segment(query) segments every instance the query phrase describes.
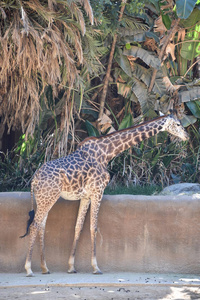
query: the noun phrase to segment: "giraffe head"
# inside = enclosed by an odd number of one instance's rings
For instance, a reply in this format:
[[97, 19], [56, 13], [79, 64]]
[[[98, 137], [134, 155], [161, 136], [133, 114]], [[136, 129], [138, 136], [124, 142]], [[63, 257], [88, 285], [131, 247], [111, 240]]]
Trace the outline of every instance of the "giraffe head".
[[162, 131], [166, 131], [179, 138], [184, 141], [189, 140], [189, 136], [179, 120], [175, 114], [171, 114], [167, 116], [166, 115], [165, 122], [163, 125]]

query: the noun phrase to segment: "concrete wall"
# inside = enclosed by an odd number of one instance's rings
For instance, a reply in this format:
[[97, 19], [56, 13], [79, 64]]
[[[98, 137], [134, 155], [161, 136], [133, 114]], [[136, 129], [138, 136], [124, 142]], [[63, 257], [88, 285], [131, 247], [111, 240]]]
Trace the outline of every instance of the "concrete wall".
[[[200, 198], [193, 196], [176, 197], [168, 196], [141, 196], [120, 195], [116, 196], [104, 196], [99, 215], [97, 241], [97, 254], [98, 264], [103, 272], [121, 271], [142, 272], [155, 272], [200, 273]], [[23, 272], [29, 237], [20, 240], [19, 236], [24, 234], [30, 208], [30, 193], [14, 192], [16, 193], [0, 193], [0, 272]], [[48, 266], [51, 272], [62, 271], [67, 271], [67, 263], [72, 242], [79, 201], [67, 201], [60, 199], [50, 211], [46, 228], [46, 256]], [[89, 215], [87, 215], [86, 222], [77, 248], [76, 270], [83, 272], [91, 272], [90, 259], [90, 246]], [[34, 272], [40, 271], [40, 261], [38, 239], [34, 248], [32, 266]]]

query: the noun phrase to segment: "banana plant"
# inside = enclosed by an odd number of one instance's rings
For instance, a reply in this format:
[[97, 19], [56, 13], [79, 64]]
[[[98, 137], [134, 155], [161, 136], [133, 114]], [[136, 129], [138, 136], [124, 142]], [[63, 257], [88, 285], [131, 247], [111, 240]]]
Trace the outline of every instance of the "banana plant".
[[[131, 101], [138, 102], [140, 105], [142, 114], [146, 115], [148, 117], [154, 117], [156, 112], [154, 112], [157, 108], [158, 99], [165, 100], [170, 97], [166, 97], [167, 92], [165, 84], [163, 81], [164, 76], [160, 62], [160, 61], [153, 52], [146, 50], [141, 48], [140, 44], [136, 45], [129, 45], [128, 50], [126, 45], [121, 49], [116, 50], [115, 59], [119, 66], [115, 68], [115, 77], [118, 89], [118, 93], [125, 97], [128, 97]], [[156, 77], [155, 82], [153, 89], [151, 93], [148, 92], [148, 88], [151, 80], [152, 74], [154, 67], [158, 70]]]
[[[184, 103], [192, 114], [190, 115], [182, 114], [183, 120], [183, 124], [187, 126], [197, 121], [198, 113], [193, 114], [189, 107], [196, 107], [196, 112], [198, 108], [194, 102], [193, 106], [187, 103], [200, 99], [200, 84], [198, 80], [194, 78], [193, 68], [200, 53], [200, 40], [199, 42], [200, 27], [199, 23], [200, 17], [200, 0], [175, 1], [175, 6], [170, 2], [164, 2], [160, 0], [152, 0], [146, 6], [151, 13], [160, 17], [160, 23], [156, 22], [147, 18], [148, 14], [140, 16], [147, 25], [146, 30], [142, 32], [142, 28], [136, 30], [124, 29], [117, 49], [115, 53], [115, 60], [118, 65], [115, 69], [115, 78], [119, 94], [126, 98], [139, 104], [141, 109], [141, 113], [149, 117], [155, 116], [155, 110], [161, 111], [165, 114], [171, 105], [178, 106]], [[159, 53], [159, 34], [166, 36], [162, 43], [166, 43], [162, 58], [156, 53]], [[178, 20], [178, 30], [170, 34], [173, 30], [174, 20]], [[152, 73], [156, 74], [151, 91], [149, 89], [152, 79]], [[152, 22], [158, 27], [153, 29]], [[165, 39], [169, 35], [170, 40]]]

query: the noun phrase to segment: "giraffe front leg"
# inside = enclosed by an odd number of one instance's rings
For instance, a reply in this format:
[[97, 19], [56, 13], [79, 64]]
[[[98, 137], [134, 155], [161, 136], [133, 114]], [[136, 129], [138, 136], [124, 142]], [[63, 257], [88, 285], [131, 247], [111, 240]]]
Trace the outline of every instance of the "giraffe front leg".
[[91, 241], [92, 250], [91, 248], [92, 255], [91, 258], [91, 264], [93, 268], [93, 274], [102, 274], [102, 273], [97, 264], [96, 253], [96, 243], [97, 225], [99, 208], [101, 203], [102, 195], [96, 195], [98, 196], [93, 196], [91, 199], [91, 204], [90, 219], [90, 223]]
[[80, 203], [78, 215], [75, 228], [75, 234], [73, 243], [71, 251], [69, 260], [68, 262], [69, 266], [68, 273], [76, 273], [76, 270], [74, 265], [75, 261], [75, 255], [76, 251], [77, 243], [79, 239], [83, 226], [90, 202], [90, 199], [84, 198], [82, 198]]

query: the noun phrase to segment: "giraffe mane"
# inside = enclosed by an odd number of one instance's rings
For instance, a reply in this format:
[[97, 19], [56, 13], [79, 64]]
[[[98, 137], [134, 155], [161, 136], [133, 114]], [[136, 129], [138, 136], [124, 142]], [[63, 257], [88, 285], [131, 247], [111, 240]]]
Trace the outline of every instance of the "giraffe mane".
[[99, 137], [92, 136], [90, 137], [88, 137], [86, 138], [78, 144], [78, 147], [80, 147], [88, 141], [90, 140], [94, 140], [98, 138]]
[[93, 136], [85, 138], [85, 139], [78, 144], [78, 148], [80, 147], [87, 142], [91, 140], [97, 140], [102, 139], [102, 138], [111, 136], [119, 132], [123, 132], [127, 130], [128, 129], [133, 128], [137, 128], [143, 125], [147, 125], [147, 124], [164, 118], [168, 116], [166, 115], [162, 115], [164, 116], [160, 116], [153, 119], [149, 121], [146, 121], [137, 125], [133, 126], [123, 129], [119, 130], [103, 136], [103, 135], [97, 137]]

